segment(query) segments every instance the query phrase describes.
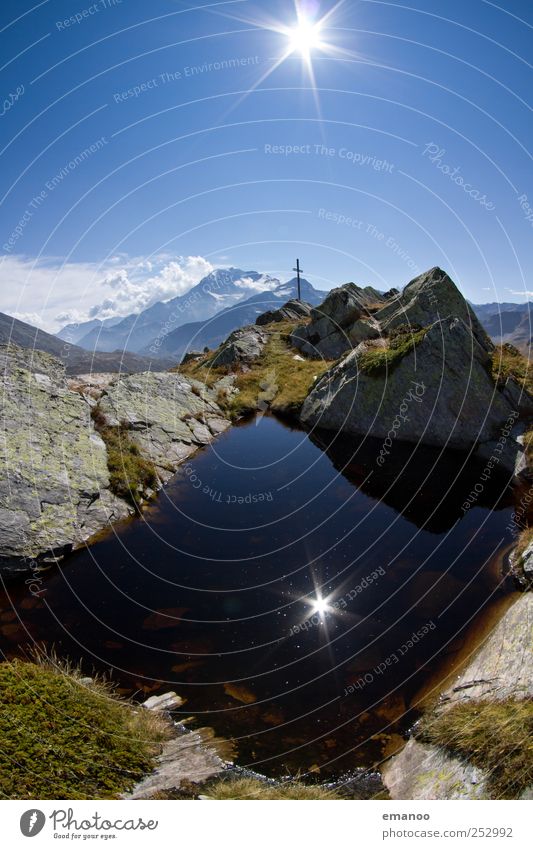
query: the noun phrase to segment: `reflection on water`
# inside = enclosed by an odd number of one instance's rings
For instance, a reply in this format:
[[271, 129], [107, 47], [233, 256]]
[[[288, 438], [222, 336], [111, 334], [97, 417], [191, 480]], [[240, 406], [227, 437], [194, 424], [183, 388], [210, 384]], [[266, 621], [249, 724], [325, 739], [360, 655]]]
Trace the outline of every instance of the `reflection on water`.
[[271, 774], [311, 770], [323, 776], [375, 762], [399, 743], [399, 735], [413, 719], [413, 698], [444, 659], [458, 655], [465, 641], [465, 627], [506, 592], [493, 563], [510, 540], [506, 527], [511, 509], [504, 482], [495, 475], [474, 507], [464, 514], [460, 507], [483, 471], [483, 464], [464, 464], [464, 456], [396, 445], [383, 469], [377, 469], [375, 445], [337, 439], [331, 446], [321, 434], [310, 436], [267, 416], [234, 428], [190, 461], [141, 518], [124, 525], [90, 548], [72, 555], [59, 570], [46, 574], [39, 600], [22, 585], [7, 587], [0, 610], [2, 648], [9, 656], [21, 652], [23, 646], [37, 640], [73, 659], [84, 658], [85, 671], [109, 669], [124, 693], [139, 695], [173, 688], [188, 700], [183, 711], [237, 741], [240, 762]]

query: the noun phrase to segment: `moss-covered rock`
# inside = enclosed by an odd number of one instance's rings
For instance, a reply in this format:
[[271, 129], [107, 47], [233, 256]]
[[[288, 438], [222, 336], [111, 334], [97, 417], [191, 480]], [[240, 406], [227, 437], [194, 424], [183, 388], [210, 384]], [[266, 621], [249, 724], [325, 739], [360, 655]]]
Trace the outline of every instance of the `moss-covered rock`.
[[171, 733], [170, 726], [160, 717], [116, 698], [109, 687], [98, 681], [88, 683], [75, 672], [44, 665], [16, 661], [0, 664], [0, 791], [2, 798], [21, 799], [112, 799], [131, 789], [137, 781], [153, 768], [162, 743]]
[[98, 403], [104, 427], [121, 429], [123, 436], [127, 435], [128, 446], [134, 445], [139, 449], [140, 455], [153, 465], [160, 481], [167, 481], [182, 462], [201, 446], [207, 444], [231, 425], [216, 401], [217, 390], [197, 381], [191, 380], [178, 373], [144, 373], [114, 381], [104, 392]]
[[377, 338], [379, 334], [379, 326], [372, 316], [372, 310], [386, 303], [387, 298], [369, 287], [363, 289], [351, 283], [330, 291], [321, 306], [312, 309], [310, 315], [311, 321], [295, 328], [291, 337], [292, 344], [310, 358], [330, 360], [335, 359], [353, 348], [362, 341]]
[[229, 427], [229, 422], [216, 402], [216, 390], [177, 374], [148, 372], [131, 376], [103, 375], [67, 381], [63, 364], [50, 355], [13, 346], [0, 348], [0, 366], [3, 375], [2, 404], [2, 438], [0, 446], [0, 570], [4, 573], [31, 572], [45, 561], [53, 561], [80, 546], [111, 523], [129, 515], [136, 503], [167, 480], [185, 458]]
[[417, 730], [418, 739], [412, 738], [404, 749], [387, 763], [383, 770], [384, 781], [393, 799], [439, 799], [516, 798], [521, 796], [533, 782], [530, 742], [533, 719], [533, 656], [531, 650], [531, 621], [533, 613], [533, 595], [524, 592], [515, 600], [460, 674], [440, 697], [438, 704], [427, 712]]
[[4, 571], [31, 570], [35, 565], [32, 561], [54, 553], [58, 555], [80, 545], [109, 522], [128, 515], [128, 507], [110, 492], [106, 446], [92, 424], [89, 404], [80, 395], [68, 389], [63, 365], [53, 357], [37, 351], [31, 351], [12, 346], [0, 349], [0, 367], [3, 374], [2, 409], [2, 438], [0, 446], [0, 462], [3, 474], [0, 479], [0, 568]]
[[428, 445], [467, 448], [499, 438], [499, 433], [513, 412], [513, 406], [495, 384], [490, 373], [490, 356], [460, 318], [436, 321], [426, 330], [403, 336], [401, 343], [385, 352], [380, 350], [370, 353], [364, 349], [354, 351], [325, 373], [311, 391], [303, 407], [301, 418], [305, 425], [360, 435], [366, 434], [385, 440], [420, 441]]

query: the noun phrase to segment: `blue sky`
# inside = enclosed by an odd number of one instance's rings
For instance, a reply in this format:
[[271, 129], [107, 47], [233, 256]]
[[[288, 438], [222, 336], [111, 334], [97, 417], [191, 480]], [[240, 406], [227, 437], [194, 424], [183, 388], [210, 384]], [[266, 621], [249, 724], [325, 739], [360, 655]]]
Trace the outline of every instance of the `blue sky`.
[[426, 268], [441, 264], [474, 302], [524, 300], [531, 289], [533, 206], [530, 93], [532, 89], [531, 44], [533, 9], [527, 0], [413, 0], [409, 3], [350, 0], [338, 5], [309, 1], [301, 11], [316, 22], [326, 16], [318, 47], [311, 51], [312, 73], [302, 53], [296, 50], [275, 68], [290, 43], [285, 30], [296, 22], [293, 2], [196, 2], [124, 0], [3, 0], [0, 21], [2, 56], [2, 252], [0, 308], [55, 330], [64, 319], [126, 313], [158, 298], [181, 294], [214, 265], [234, 265], [287, 279], [298, 255], [310, 282], [323, 290], [350, 280], [383, 288], [400, 287]]

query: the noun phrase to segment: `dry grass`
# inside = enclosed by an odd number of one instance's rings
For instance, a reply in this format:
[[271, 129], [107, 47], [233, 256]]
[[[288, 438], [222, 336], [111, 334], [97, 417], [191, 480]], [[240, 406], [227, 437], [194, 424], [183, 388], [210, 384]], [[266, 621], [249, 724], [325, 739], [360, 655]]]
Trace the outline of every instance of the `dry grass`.
[[[227, 366], [209, 366], [209, 361], [213, 356], [213, 351], [204, 353], [200, 359], [190, 361], [170, 369], [171, 372], [178, 373], [190, 379], [199, 381], [203, 383], [208, 387], [212, 387], [215, 383], [228, 374], [230, 370]], [[201, 389], [193, 385], [192, 390], [194, 394], [201, 396]]]
[[[237, 394], [220, 391], [216, 401], [234, 420], [267, 406], [273, 411], [291, 416], [298, 412], [317, 377], [331, 367], [332, 362], [301, 359], [293, 359], [299, 352], [290, 345], [289, 336], [296, 324], [288, 322], [280, 322], [271, 330], [269, 339], [261, 355], [251, 363], [248, 369], [235, 372]], [[213, 358], [213, 351], [198, 361], [187, 363], [179, 371], [188, 377], [203, 381], [210, 387], [232, 370], [227, 367], [209, 367], [208, 362]]]
[[492, 355], [492, 375], [494, 380], [499, 384], [504, 384], [508, 377], [513, 377], [521, 387], [523, 387], [529, 394], [533, 396], [533, 370], [532, 363], [525, 357], [513, 346], [507, 343], [502, 345], [497, 345]]
[[425, 741], [445, 748], [454, 754], [462, 756], [475, 766], [488, 773], [488, 781], [491, 797], [510, 799], [518, 798], [524, 790], [533, 783], [533, 701], [528, 699], [510, 699], [499, 702], [474, 700], [457, 705], [438, 714], [430, 714], [423, 719], [420, 728], [420, 735]]
[[317, 785], [305, 785], [299, 782], [289, 782], [277, 785], [250, 778], [244, 778], [235, 780], [226, 780], [222, 779], [209, 786], [205, 793], [210, 799], [221, 800], [333, 800], [341, 798], [336, 792]]
[[273, 332], [264, 349], [262, 356], [252, 363], [250, 370], [237, 376], [236, 387], [240, 393], [231, 397], [229, 412], [233, 418], [256, 410], [261, 402], [268, 404], [274, 412], [290, 415], [297, 414], [316, 379], [331, 366], [332, 362], [301, 359], [293, 359], [299, 353], [291, 346], [287, 335], [279, 330]]
[[[524, 571], [524, 560], [523, 556], [525, 551], [533, 541], [533, 527], [528, 526], [521, 531], [512, 555], [512, 572], [518, 580], [522, 588], [531, 590], [533, 587], [533, 580], [529, 574]], [[523, 520], [527, 522], [530, 521], [530, 515], [526, 514]]]

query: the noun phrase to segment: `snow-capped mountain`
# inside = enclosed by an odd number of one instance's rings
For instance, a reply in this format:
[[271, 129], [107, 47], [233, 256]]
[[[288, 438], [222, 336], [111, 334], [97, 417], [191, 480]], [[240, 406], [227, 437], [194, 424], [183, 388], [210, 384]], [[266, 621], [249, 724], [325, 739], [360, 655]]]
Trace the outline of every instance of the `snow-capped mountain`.
[[[274, 289], [258, 293], [241, 302], [227, 308], [206, 320], [186, 323], [168, 333], [164, 338], [157, 338], [141, 351], [145, 356], [148, 352], [151, 356], [169, 356], [173, 359], [180, 359], [188, 351], [201, 350], [205, 347], [216, 348], [234, 330], [245, 325], [254, 324], [257, 317], [266, 311], [278, 308], [288, 300], [297, 297], [297, 281], [294, 279], [284, 284], [280, 284]], [[304, 278], [301, 282], [301, 299], [315, 306], [321, 304], [328, 293], [317, 290]]]
[[[124, 350], [137, 352], [149, 345], [156, 338], [160, 339], [185, 323], [208, 319], [223, 309], [233, 306], [255, 294], [273, 291], [281, 285], [279, 280], [266, 274], [234, 268], [214, 270], [185, 294], [164, 302], [158, 302], [138, 314], [132, 314], [110, 325], [109, 322], [87, 323], [87, 332], [80, 335], [76, 332], [76, 342], [83, 348], [93, 351], [105, 351]], [[57, 335], [63, 338], [68, 328], [63, 328]]]

